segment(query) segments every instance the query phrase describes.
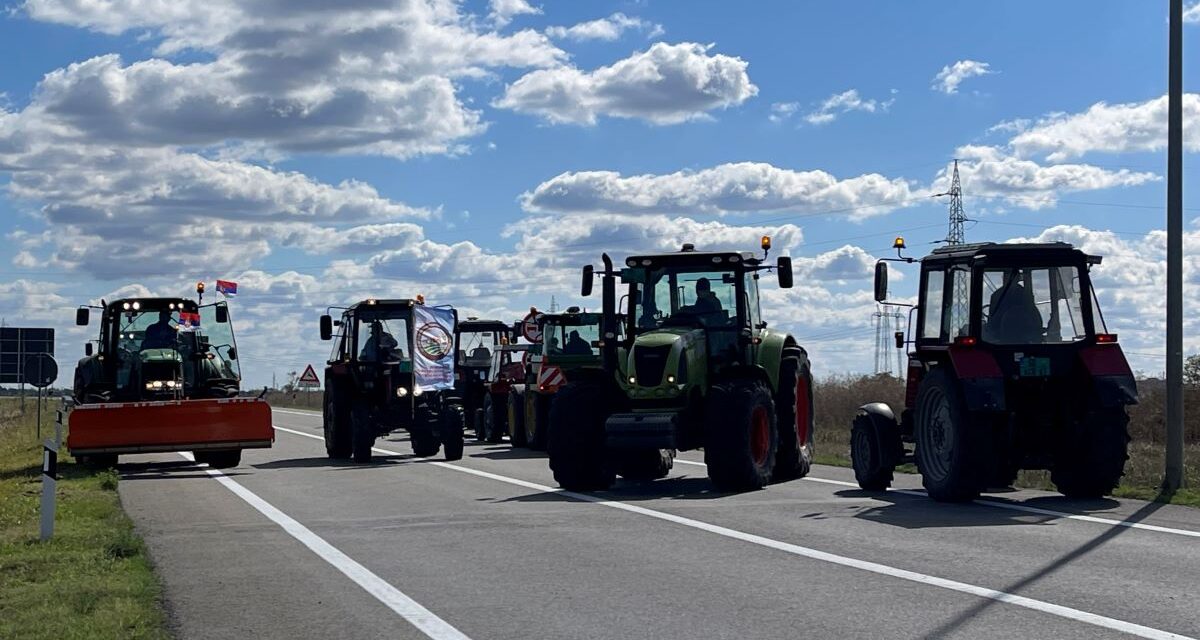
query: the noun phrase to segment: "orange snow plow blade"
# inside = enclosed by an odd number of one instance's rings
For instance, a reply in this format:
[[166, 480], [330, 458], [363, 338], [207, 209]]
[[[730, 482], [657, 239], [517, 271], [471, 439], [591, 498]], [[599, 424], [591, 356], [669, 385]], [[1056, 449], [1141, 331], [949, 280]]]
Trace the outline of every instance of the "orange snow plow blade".
[[267, 448], [272, 445], [274, 438], [270, 407], [266, 401], [246, 398], [91, 404], [78, 406], [70, 413], [67, 445], [71, 455], [118, 454], [223, 449]]

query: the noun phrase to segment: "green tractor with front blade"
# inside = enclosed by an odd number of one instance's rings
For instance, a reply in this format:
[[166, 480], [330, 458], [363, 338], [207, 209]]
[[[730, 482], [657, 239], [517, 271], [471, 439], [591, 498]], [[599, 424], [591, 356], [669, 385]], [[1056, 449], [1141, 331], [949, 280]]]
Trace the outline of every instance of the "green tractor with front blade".
[[[571, 490], [601, 490], [611, 486], [617, 475], [634, 481], [665, 477], [677, 451], [704, 448], [709, 477], [718, 489], [735, 491], [762, 488], [767, 482], [804, 476], [811, 466], [813, 426], [811, 371], [806, 351], [787, 333], [767, 327], [761, 316], [758, 287], [759, 272], [775, 269], [780, 287], [792, 287], [791, 258], [780, 257], [773, 266], [766, 262], [771, 239], [763, 237], [763, 257], [747, 252], [698, 252], [688, 243], [679, 252], [628, 257], [623, 269], [614, 269], [610, 256], [603, 255], [600, 366], [576, 372], [558, 394], [550, 410], [549, 464], [559, 485]], [[584, 267], [582, 295], [590, 296], [595, 273], [591, 265]], [[618, 316], [618, 281], [624, 286], [625, 307]]]

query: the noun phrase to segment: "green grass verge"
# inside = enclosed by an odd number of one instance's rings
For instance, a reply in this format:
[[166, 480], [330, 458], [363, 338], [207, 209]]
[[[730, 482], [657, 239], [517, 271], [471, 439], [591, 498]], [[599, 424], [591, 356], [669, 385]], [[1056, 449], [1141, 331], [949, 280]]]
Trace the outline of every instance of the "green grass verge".
[[[114, 470], [94, 471], [73, 463], [69, 457], [60, 458], [55, 536], [46, 544], [39, 541], [41, 474], [41, 445], [37, 442], [35, 415], [32, 405], [24, 417], [15, 411], [16, 402], [0, 400], [0, 638], [45, 639], [169, 639], [161, 603], [161, 590], [144, 549], [129, 520], [122, 511], [116, 490], [118, 477]], [[43, 436], [53, 433], [53, 410], [43, 422]]]

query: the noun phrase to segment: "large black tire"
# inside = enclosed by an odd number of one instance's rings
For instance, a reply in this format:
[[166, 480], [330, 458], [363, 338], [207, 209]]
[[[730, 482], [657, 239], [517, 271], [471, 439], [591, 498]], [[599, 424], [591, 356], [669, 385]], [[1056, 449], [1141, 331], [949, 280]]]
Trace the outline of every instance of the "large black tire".
[[369, 463], [372, 459], [372, 450], [376, 437], [374, 425], [371, 421], [370, 412], [365, 406], [357, 405], [352, 407], [350, 411], [351, 437], [351, 452], [353, 461], [359, 463]]
[[443, 405], [439, 418], [439, 434], [446, 461], [460, 460], [463, 456], [464, 442], [464, 406], [454, 403], [448, 403]]
[[218, 469], [235, 467], [240, 464], [241, 454], [241, 449], [234, 450], [208, 451], [197, 451], [193, 452], [194, 459], [198, 463], [206, 463], [209, 467]]
[[325, 446], [328, 457], [332, 459], [346, 459], [351, 457], [352, 449], [352, 425], [348, 414], [350, 413], [344, 394], [339, 392], [339, 386], [335, 383], [326, 387], [324, 399], [323, 424]]
[[1094, 499], [1110, 494], [1120, 483], [1128, 457], [1128, 444], [1130, 440], [1128, 427], [1129, 417], [1124, 406], [1106, 409], [1099, 408], [1088, 411], [1078, 429], [1060, 445], [1051, 474], [1051, 478], [1059, 492], [1071, 498], [1084, 499]]
[[525, 425], [524, 396], [516, 391], [511, 391], [507, 398], [507, 416], [508, 430], [511, 444], [515, 447], [524, 447], [528, 445]]
[[903, 447], [898, 426], [894, 419], [860, 409], [853, 421], [851, 432], [851, 460], [856, 479], [861, 489], [869, 491], [883, 491], [890, 487], [894, 479], [894, 470], [903, 454]]
[[526, 443], [529, 448], [538, 451], [544, 451], [547, 447], [550, 422], [550, 408], [553, 398], [544, 394], [526, 391], [533, 394], [529, 401], [533, 406], [533, 412], [525, 412], [525, 423]]
[[613, 405], [611, 395], [604, 385], [587, 382], [572, 382], [562, 387], [550, 409], [550, 421], [559, 427], [549, 433], [549, 465], [557, 482], [565, 489], [576, 491], [607, 490], [615, 481], [615, 467], [605, 445], [605, 424]]
[[675, 449], [632, 449], [617, 453], [618, 474], [624, 479], [634, 481], [647, 481], [659, 479], [666, 477], [672, 469], [676, 453]]
[[744, 379], [715, 384], [710, 391], [706, 403], [706, 441], [704, 449], [709, 478], [718, 489], [724, 491], [743, 491], [759, 489], [766, 485], [774, 468], [778, 444], [778, 433], [774, 401], [767, 385], [761, 381]]
[[987, 481], [986, 474], [988, 467], [986, 445], [991, 421], [980, 415], [974, 415], [967, 410], [958, 380], [943, 367], [935, 367], [920, 383], [915, 404], [914, 427], [916, 439], [915, 457], [924, 487], [930, 497], [937, 501], [950, 502], [970, 501], [977, 497]]
[[778, 429], [778, 447], [775, 466], [772, 472], [772, 481], [777, 482], [804, 477], [811, 469], [814, 451], [813, 441], [814, 423], [812, 378], [806, 355], [784, 357], [780, 367], [778, 390], [775, 397], [775, 405]]
[[483, 401], [484, 434], [486, 442], [493, 443], [501, 443], [506, 431], [507, 406], [494, 401], [494, 397], [490, 392]]
[[472, 417], [472, 422], [474, 439], [478, 442], [481, 442], [485, 440], [484, 422], [484, 409], [480, 408], [476, 408]]

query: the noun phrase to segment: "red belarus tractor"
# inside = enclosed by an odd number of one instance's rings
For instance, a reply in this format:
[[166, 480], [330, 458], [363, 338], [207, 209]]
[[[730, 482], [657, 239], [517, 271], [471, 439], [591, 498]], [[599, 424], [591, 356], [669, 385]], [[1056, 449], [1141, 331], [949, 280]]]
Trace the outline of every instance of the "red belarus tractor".
[[[943, 246], [921, 260], [919, 296], [908, 341], [901, 331], [896, 334], [897, 346], [910, 345], [905, 406], [897, 421], [891, 408], [881, 402], [862, 406], [852, 425], [851, 455], [856, 478], [863, 490], [885, 490], [891, 483], [896, 465], [915, 461], [929, 496], [938, 501], [969, 501], [988, 488], [1010, 486], [1020, 469], [1048, 469], [1058, 490], [1069, 497], [1095, 498], [1113, 491], [1123, 474], [1129, 440], [1127, 406], [1137, 403], [1136, 383], [1115, 335], [1107, 331], [1088, 273], [1100, 260], [1064, 243], [1028, 244], [980, 244]], [[875, 274], [875, 299], [887, 301], [887, 261], [915, 262], [903, 256], [904, 240], [896, 239], [897, 258], [878, 261]]]
[[463, 400], [468, 422], [471, 426], [476, 440], [486, 440], [484, 419], [489, 408], [484, 405], [490, 393], [490, 387], [495, 380], [492, 370], [493, 355], [501, 345], [506, 345], [511, 341], [513, 326], [500, 321], [469, 318], [458, 323], [456, 330], [457, 355], [456, 360], [456, 389]]
[[530, 344], [512, 344], [507, 342], [497, 346], [493, 353], [481, 406], [482, 410], [481, 420], [483, 440], [492, 443], [500, 443], [505, 435], [509, 435], [515, 446], [525, 446], [523, 426], [515, 432], [510, 428], [510, 401], [514, 388], [524, 387], [526, 377], [526, 356], [537, 346]]

